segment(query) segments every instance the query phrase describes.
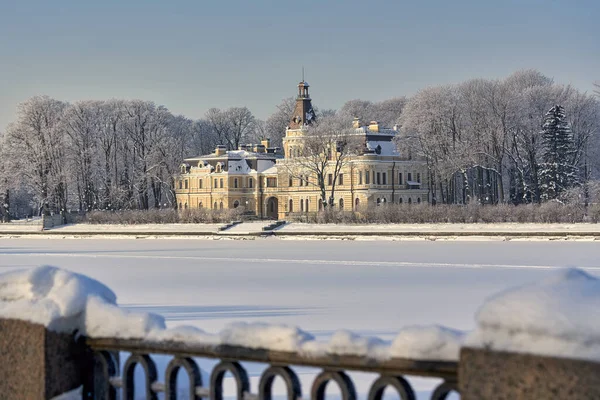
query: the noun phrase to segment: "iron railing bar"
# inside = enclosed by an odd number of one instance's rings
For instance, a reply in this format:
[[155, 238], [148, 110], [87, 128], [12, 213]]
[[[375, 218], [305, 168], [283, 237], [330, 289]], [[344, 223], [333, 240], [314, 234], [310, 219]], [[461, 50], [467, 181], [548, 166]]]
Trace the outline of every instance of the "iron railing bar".
[[123, 351], [144, 354], [163, 354], [184, 357], [192, 357], [211, 358], [232, 361], [256, 362], [272, 364], [301, 366], [332, 370], [350, 370], [399, 376], [406, 375], [442, 378], [449, 381], [457, 380], [458, 363], [451, 361], [436, 361], [395, 358], [387, 360], [377, 360], [365, 357], [346, 355], [328, 355], [316, 356], [293, 353], [226, 345], [212, 346], [179, 342], [162, 342], [126, 339], [107, 338], [91, 339], [87, 338], [86, 342], [93, 350]]

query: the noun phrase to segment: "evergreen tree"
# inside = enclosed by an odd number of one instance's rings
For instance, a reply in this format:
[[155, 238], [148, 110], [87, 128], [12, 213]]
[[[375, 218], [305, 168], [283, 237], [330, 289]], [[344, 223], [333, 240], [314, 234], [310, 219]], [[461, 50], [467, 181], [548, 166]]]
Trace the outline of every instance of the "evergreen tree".
[[574, 164], [575, 151], [574, 140], [571, 130], [567, 121], [564, 107], [557, 105], [549, 110], [546, 115], [542, 127], [543, 162], [539, 166], [540, 189], [542, 199], [546, 200], [555, 199], [564, 191], [578, 184], [578, 174], [577, 168]]

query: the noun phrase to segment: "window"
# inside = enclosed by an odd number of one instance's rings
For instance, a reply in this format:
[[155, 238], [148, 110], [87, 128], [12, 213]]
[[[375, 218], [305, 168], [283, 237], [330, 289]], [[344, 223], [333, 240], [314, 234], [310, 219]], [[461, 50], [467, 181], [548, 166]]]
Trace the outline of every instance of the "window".
[[198, 204], [198, 208], [200, 209], [203, 208], [203, 204], [201, 200]]
[[238, 200], [235, 200], [233, 204], [233, 208], [238, 208], [240, 203], [239, 202]]
[[215, 209], [216, 210], [218, 206], [217, 207], [217, 202], [214, 202], [213, 209]]
[[182, 189], [183, 187], [183, 183], [180, 179], [179, 181], [179, 189]]
[[198, 185], [199, 189], [202, 189], [203, 187], [203, 180], [201, 179], [199, 179]]
[[399, 204], [402, 204], [403, 203], [403, 199], [401, 198], [399, 198]]
[[401, 185], [403, 184], [403, 174], [401, 173], [399, 173], [399, 178], [398, 182], [400, 186]]
[[420, 204], [421, 203], [421, 199], [419, 196], [417, 199], [417, 203]]
[[187, 182], [190, 182], [186, 179], [184, 183], [185, 185], [185, 189], [188, 189], [189, 187], [189, 183]]
[[249, 188], [253, 188], [253, 180], [254, 179], [250, 178], [248, 180], [248, 186]]
[[331, 185], [329, 186], [333, 185], [333, 174], [328, 174], [328, 185]]
[[408, 198], [408, 204], [411, 204], [412, 203], [412, 199], [410, 198]]
[[238, 188], [238, 179], [236, 178], [234, 178], [234, 188]]
[[381, 175], [378, 171], [377, 173], [377, 185], [380, 185], [381, 183]]
[[339, 174], [339, 185], [343, 185], [343, 179], [344, 175], [343, 174]]
[[184, 205], [184, 208], [187, 209], [188, 208], [188, 204], [187, 201]]
[[359, 208], [360, 202], [359, 198], [356, 198], [355, 201], [355, 210], [358, 210]]
[[289, 201], [289, 209], [288, 209], [291, 214], [293, 211], [293, 201], [291, 198]]
[[270, 177], [266, 179], [267, 187], [277, 187], [277, 178], [271, 177]]
[[375, 185], [376, 179], [376, 173], [374, 170], [373, 173], [372, 181]]
[[217, 188], [218, 186], [218, 180], [216, 179], [214, 179], [214, 184], [213, 188]]
[[219, 204], [219, 209], [221, 209], [222, 211], [223, 207], [223, 203], [222, 200]]
[[421, 183], [421, 175], [420, 173], [416, 173], [416, 179], [418, 183]]
[[179, 209], [182, 209], [183, 207], [181, 201], [179, 204]]
[[386, 173], [382, 173], [382, 183], [383, 185], [387, 185], [387, 175]]
[[343, 198], [340, 198], [339, 202], [339, 206], [340, 210], [343, 210], [344, 208], [344, 202]]
[[412, 181], [412, 173], [407, 173], [407, 181]]
[[293, 177], [291, 176], [289, 177], [288, 186], [291, 187], [293, 186]]
[[220, 178], [219, 183], [219, 187], [222, 188], [223, 188], [223, 178]]
[[303, 176], [301, 175], [299, 178], [299, 186], [303, 186], [304, 184]]
[[304, 212], [304, 201], [302, 198], [300, 201], [300, 211], [303, 212]]
[[370, 184], [370, 175], [369, 171], [365, 171], [365, 184]]
[[362, 171], [359, 171], [358, 174], [359, 181], [359, 185], [362, 184], [363, 179], [362, 178]]

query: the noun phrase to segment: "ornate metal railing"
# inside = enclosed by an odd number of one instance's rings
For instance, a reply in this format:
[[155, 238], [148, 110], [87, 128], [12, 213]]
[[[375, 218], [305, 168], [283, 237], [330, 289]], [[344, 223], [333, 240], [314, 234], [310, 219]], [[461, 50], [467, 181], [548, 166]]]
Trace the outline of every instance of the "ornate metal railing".
[[[179, 342], [156, 342], [107, 338], [103, 339], [87, 339], [87, 344], [94, 353], [95, 361], [93, 379], [89, 379], [83, 390], [83, 399], [116, 399], [119, 391], [123, 400], [140, 398], [140, 389], [147, 399], [157, 399], [159, 393], [163, 393], [166, 400], [178, 399], [177, 376], [180, 370], [185, 370], [189, 383], [189, 391], [184, 398], [195, 399], [209, 398], [215, 400], [223, 400], [223, 381], [227, 372], [231, 373], [237, 385], [237, 400], [271, 399], [273, 383], [276, 377], [281, 377], [287, 388], [287, 400], [303, 399], [303, 392], [298, 376], [289, 366], [311, 367], [321, 369], [314, 380], [310, 392], [310, 399], [321, 400], [325, 398], [325, 389], [330, 380], [338, 384], [342, 399], [353, 400], [358, 397], [352, 380], [346, 372], [351, 371], [375, 373], [380, 375], [372, 384], [368, 393], [368, 400], [381, 400], [386, 387], [392, 387], [403, 400], [415, 400], [414, 391], [404, 375], [441, 378], [443, 382], [432, 392], [431, 400], [443, 400], [453, 391], [457, 393], [457, 363], [444, 361], [423, 361], [398, 358], [380, 361], [365, 357], [342, 355], [309, 356], [300, 354], [222, 345], [218, 346], [192, 345]], [[239, 362], [265, 363], [269, 365], [261, 375], [256, 393], [252, 393], [247, 372]], [[219, 359], [219, 363], [212, 369], [207, 387], [204, 383], [198, 365], [193, 358]], [[150, 354], [169, 355], [173, 357], [166, 367], [164, 382], [159, 382], [156, 365]], [[139, 365], [144, 371], [144, 388], [135, 389], [134, 370]], [[131, 353], [120, 371], [119, 352]]]

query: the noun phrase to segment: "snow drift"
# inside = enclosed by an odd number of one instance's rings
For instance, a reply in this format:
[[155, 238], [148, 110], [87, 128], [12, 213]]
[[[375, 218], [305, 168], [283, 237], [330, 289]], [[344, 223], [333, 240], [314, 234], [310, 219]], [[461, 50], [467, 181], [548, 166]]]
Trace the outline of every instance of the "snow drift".
[[296, 327], [255, 323], [232, 323], [217, 334], [211, 334], [194, 327], [183, 326], [167, 329], [163, 317], [155, 314], [130, 312], [118, 307], [116, 295], [102, 283], [82, 275], [48, 266], [28, 270], [16, 271], [0, 275], [0, 318], [14, 318], [42, 324], [52, 330], [71, 333], [75, 332], [94, 338], [106, 337], [183, 342], [212, 346], [224, 344], [287, 352], [295, 352], [309, 356], [316, 356], [328, 354], [362, 356], [379, 360], [398, 358], [429, 360], [458, 360], [461, 346], [489, 348], [489, 349], [596, 360], [600, 362], [600, 280], [580, 270], [572, 269], [561, 271], [538, 283], [527, 285], [492, 296], [480, 309], [476, 316], [477, 328], [469, 334], [441, 326], [416, 326], [402, 329], [392, 342], [373, 337], [365, 337], [343, 330], [334, 333], [328, 341], [317, 341], [311, 334]]
[[477, 329], [466, 338], [465, 345], [471, 347], [481, 347], [499, 351], [520, 352], [544, 355], [595, 360], [600, 361], [600, 280], [579, 269], [565, 269], [539, 282], [512, 289], [491, 297], [479, 310], [476, 316]]

